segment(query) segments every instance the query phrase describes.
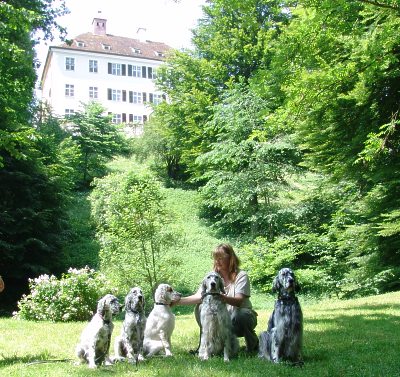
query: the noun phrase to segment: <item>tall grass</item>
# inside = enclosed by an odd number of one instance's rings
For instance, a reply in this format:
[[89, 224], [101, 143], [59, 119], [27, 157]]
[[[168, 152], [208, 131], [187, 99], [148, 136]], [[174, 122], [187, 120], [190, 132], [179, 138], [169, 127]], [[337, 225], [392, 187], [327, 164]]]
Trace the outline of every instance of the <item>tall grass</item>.
[[[304, 315], [304, 366], [300, 368], [284, 364], [276, 365], [254, 357], [248, 357], [243, 353], [229, 363], [224, 363], [222, 357], [215, 357], [206, 362], [201, 361], [187, 352], [196, 346], [198, 339], [198, 330], [193, 315], [178, 315], [172, 341], [173, 358], [155, 357], [136, 366], [128, 363], [121, 363], [108, 367], [101, 367], [93, 372], [85, 366], [75, 366], [74, 349], [85, 323], [38, 323], [8, 319], [0, 319], [0, 375], [14, 377], [27, 376], [122, 376], [169, 376], [185, 377], [210, 376], [245, 376], [336, 377], [350, 376], [365, 377], [400, 377], [400, 292], [346, 301], [327, 300], [316, 303], [309, 303], [300, 297]], [[261, 332], [265, 327], [274, 302], [267, 298], [263, 308], [259, 309], [257, 332]], [[112, 339], [120, 332], [121, 321], [117, 321]], [[48, 362], [48, 360], [64, 360], [63, 361]]]

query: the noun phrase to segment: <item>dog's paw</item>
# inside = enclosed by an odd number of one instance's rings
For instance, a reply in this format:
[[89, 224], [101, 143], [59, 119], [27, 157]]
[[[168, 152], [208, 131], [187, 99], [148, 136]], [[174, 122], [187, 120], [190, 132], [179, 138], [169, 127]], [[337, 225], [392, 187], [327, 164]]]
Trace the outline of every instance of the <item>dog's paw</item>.
[[113, 356], [115, 357], [111, 357], [110, 360], [113, 363], [121, 362], [125, 360], [125, 357], [121, 356]]

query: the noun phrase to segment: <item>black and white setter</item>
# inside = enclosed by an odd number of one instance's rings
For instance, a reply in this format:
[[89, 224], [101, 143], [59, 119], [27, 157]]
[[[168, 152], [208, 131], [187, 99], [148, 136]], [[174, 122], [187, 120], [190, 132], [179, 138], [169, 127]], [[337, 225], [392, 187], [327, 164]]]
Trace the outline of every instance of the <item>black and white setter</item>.
[[233, 357], [237, 355], [239, 346], [238, 340], [236, 336], [233, 332], [231, 318], [225, 303], [221, 299], [221, 294], [225, 294], [223, 279], [217, 272], [211, 272], [203, 278], [202, 289], [202, 302], [200, 306], [200, 323], [201, 327], [200, 344], [198, 355], [201, 360], [207, 360], [213, 355], [218, 355], [223, 353], [224, 357], [224, 361], [228, 362]]
[[133, 287], [125, 298], [125, 317], [122, 324], [121, 335], [115, 338], [114, 347], [115, 355], [114, 359], [119, 361], [125, 358], [131, 361], [144, 361], [143, 352], [143, 346], [144, 332], [146, 321], [145, 310], [145, 299], [142, 291], [140, 287]]
[[114, 325], [112, 322], [112, 317], [120, 312], [120, 305], [117, 298], [111, 294], [107, 294], [97, 302], [97, 311], [85, 328], [82, 333], [80, 341], [76, 348], [76, 354], [81, 363], [88, 363], [89, 368], [95, 368], [104, 362], [107, 365], [112, 364], [109, 354], [110, 343]]
[[282, 268], [274, 279], [272, 291], [278, 293], [273, 312], [269, 319], [267, 331], [262, 332], [259, 337], [259, 357], [278, 363], [282, 361], [287, 361], [298, 364], [302, 364], [302, 354], [303, 318], [300, 305], [295, 293], [299, 291], [299, 285], [297, 284], [294, 272], [288, 268]]

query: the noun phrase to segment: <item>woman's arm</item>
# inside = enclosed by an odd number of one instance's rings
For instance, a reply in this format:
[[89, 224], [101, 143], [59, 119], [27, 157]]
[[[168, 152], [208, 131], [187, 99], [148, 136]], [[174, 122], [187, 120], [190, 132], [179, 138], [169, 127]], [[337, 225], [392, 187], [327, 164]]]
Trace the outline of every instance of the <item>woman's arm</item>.
[[177, 301], [172, 302], [172, 305], [170, 306], [183, 305], [191, 305], [200, 304], [202, 300], [200, 290], [198, 291], [192, 295], [186, 297], [182, 297]]
[[183, 297], [176, 303], [179, 305], [188, 305], [197, 304], [201, 303], [202, 299], [201, 300], [201, 295], [197, 293], [194, 294], [190, 296], [184, 297]]
[[225, 303], [232, 306], [240, 307], [242, 303], [246, 296], [245, 296], [242, 294], [238, 293], [235, 297], [230, 297], [226, 295], [222, 294], [221, 295], [221, 301]]

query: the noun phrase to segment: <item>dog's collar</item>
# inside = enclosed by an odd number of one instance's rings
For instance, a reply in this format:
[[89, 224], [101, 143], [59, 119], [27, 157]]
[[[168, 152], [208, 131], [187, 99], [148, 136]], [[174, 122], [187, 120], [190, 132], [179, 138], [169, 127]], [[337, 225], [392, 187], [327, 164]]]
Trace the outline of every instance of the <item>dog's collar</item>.
[[298, 300], [297, 297], [293, 296], [291, 296], [283, 295], [285, 296], [279, 295], [278, 298], [279, 301], [296, 301]]
[[169, 306], [169, 304], [160, 302], [155, 302], [155, 305], [160, 305]]
[[105, 324], [109, 325], [111, 322], [111, 320], [110, 319], [106, 319], [103, 317], [104, 316], [98, 313], [99, 316], [104, 323]]

